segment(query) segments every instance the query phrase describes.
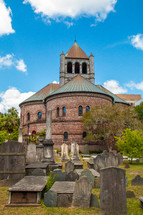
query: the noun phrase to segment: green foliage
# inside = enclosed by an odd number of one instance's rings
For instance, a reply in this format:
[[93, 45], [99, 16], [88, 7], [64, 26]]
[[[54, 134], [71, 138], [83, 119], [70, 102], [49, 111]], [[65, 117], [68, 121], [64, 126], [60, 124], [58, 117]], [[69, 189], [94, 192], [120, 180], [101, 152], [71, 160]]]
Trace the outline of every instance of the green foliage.
[[18, 140], [19, 127], [20, 123], [20, 119], [18, 115], [18, 113], [16, 109], [12, 107], [12, 108], [8, 110], [8, 112], [4, 114], [2, 113], [0, 113], [0, 144], [6, 140], [9, 139], [14, 140]]
[[137, 157], [139, 158], [143, 157], [143, 131], [139, 131], [137, 130], [131, 131], [131, 129], [125, 129], [123, 133], [122, 132], [122, 137], [115, 137], [117, 141], [117, 145], [120, 152], [127, 156], [131, 158], [131, 159]]
[[140, 119], [143, 123], [143, 101], [141, 104], [135, 107], [135, 111], [137, 112], [139, 120]]
[[29, 144], [31, 142], [35, 142], [36, 144], [38, 139], [37, 135], [33, 134], [31, 137], [27, 137], [27, 138], [29, 141], [28, 140]]
[[40, 137], [45, 136], [46, 133], [46, 129], [42, 130], [44, 131], [38, 132], [38, 136]]
[[105, 144], [108, 148], [109, 152], [114, 147], [115, 143], [115, 136], [121, 136], [124, 129], [129, 128], [132, 130], [139, 129], [143, 128], [143, 125], [139, 119], [138, 121], [137, 114], [134, 108], [128, 107], [129, 106], [113, 105], [114, 106], [109, 105], [106, 105], [102, 106], [98, 106], [92, 109], [92, 110], [85, 113], [82, 120], [84, 124], [85, 128], [87, 132], [87, 136], [85, 137], [85, 141], [88, 142], [101, 142]]
[[55, 182], [55, 178], [52, 174], [52, 172], [50, 172], [48, 180], [46, 186], [46, 191], [45, 189], [46, 193], [49, 189], [50, 191], [50, 189], [54, 183]]

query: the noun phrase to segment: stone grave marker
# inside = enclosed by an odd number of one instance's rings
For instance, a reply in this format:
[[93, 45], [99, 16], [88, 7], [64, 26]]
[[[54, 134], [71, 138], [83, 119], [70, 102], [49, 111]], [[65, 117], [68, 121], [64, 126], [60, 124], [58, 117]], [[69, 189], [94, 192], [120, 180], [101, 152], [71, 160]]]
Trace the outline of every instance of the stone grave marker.
[[56, 207], [57, 205], [57, 193], [51, 190], [48, 191], [48, 192], [44, 194], [44, 205], [47, 207]]
[[73, 196], [72, 206], [76, 208], [89, 208], [90, 206], [90, 201], [92, 189], [92, 183], [89, 183], [88, 177], [84, 176], [82, 177], [78, 180], [75, 183], [75, 187], [74, 191]]
[[71, 145], [71, 160], [75, 162], [80, 161], [79, 154], [79, 146], [76, 142], [72, 142]]
[[90, 145], [86, 144], [84, 146], [84, 154], [87, 154], [88, 156], [89, 152], [89, 146]]
[[54, 176], [55, 181], [65, 181], [66, 175], [66, 174], [64, 171], [63, 173], [61, 169], [56, 169], [52, 172], [52, 176]]
[[66, 181], [75, 181], [79, 179], [79, 175], [78, 174], [73, 172], [72, 170], [71, 173], [70, 171], [67, 175], [66, 173], [66, 179], [65, 177]]
[[86, 176], [88, 179], [89, 183], [91, 183], [93, 188], [94, 186], [94, 180], [95, 180], [93, 175], [91, 171], [88, 169], [83, 169], [83, 170], [80, 175], [79, 178], [83, 178], [81, 177]]
[[103, 214], [110, 215], [123, 214], [127, 214], [126, 194], [125, 175], [125, 170], [115, 167], [108, 167], [100, 170], [101, 181], [100, 186], [100, 203], [101, 211]]
[[91, 194], [90, 207], [94, 207], [99, 208], [99, 203], [96, 195], [95, 194]]
[[31, 142], [28, 144], [27, 152], [26, 159], [26, 160], [28, 164], [35, 163], [36, 163], [36, 144]]
[[118, 165], [123, 165], [123, 155], [120, 153], [117, 154], [118, 160]]
[[135, 198], [135, 195], [133, 191], [126, 191], [126, 197], [129, 198]]
[[37, 168], [38, 169], [34, 169], [31, 175], [32, 176], [46, 176], [46, 174], [43, 169]]
[[68, 145], [64, 143], [61, 145], [61, 161], [64, 162], [69, 160], [68, 151]]
[[143, 209], [143, 197], [139, 197], [138, 199], [140, 200], [140, 204], [142, 209]]
[[136, 175], [135, 178], [132, 179], [131, 184], [134, 186], [139, 186], [143, 185], [143, 179], [140, 175]]
[[74, 171], [74, 163], [71, 162], [71, 161], [67, 161], [69, 162], [65, 163], [65, 171], [67, 174], [71, 172], [72, 171]]

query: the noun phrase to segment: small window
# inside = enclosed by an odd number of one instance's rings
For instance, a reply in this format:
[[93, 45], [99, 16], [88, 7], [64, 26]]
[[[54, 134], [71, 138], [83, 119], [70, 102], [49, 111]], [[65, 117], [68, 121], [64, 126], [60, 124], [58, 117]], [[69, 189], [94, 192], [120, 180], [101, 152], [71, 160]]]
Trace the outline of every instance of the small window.
[[67, 67], [67, 73], [72, 73], [72, 63], [70, 62], [68, 62]]
[[80, 72], [80, 67], [78, 62], [76, 62], [75, 65], [75, 74], [79, 74]]
[[64, 140], [68, 140], [68, 133], [66, 132], [64, 132]]
[[41, 120], [42, 116], [42, 113], [40, 112], [38, 112], [38, 120]]
[[86, 112], [89, 111], [90, 111], [90, 107], [88, 106], [86, 106]]
[[59, 117], [59, 106], [57, 109], [57, 117]]
[[30, 119], [30, 113], [28, 113], [27, 116], [27, 121], [31, 120]]
[[87, 65], [88, 64], [84, 63], [82, 65], [82, 72], [83, 74], [87, 74]]
[[36, 136], [36, 131], [34, 129], [32, 132], [32, 138], [35, 134]]
[[66, 116], [66, 107], [63, 107], [63, 116]]
[[85, 132], [83, 132], [83, 137], [84, 139], [87, 135], [87, 133]]
[[79, 116], [82, 116], [83, 112], [83, 107], [81, 106], [79, 106], [79, 110], [78, 113], [79, 111]]

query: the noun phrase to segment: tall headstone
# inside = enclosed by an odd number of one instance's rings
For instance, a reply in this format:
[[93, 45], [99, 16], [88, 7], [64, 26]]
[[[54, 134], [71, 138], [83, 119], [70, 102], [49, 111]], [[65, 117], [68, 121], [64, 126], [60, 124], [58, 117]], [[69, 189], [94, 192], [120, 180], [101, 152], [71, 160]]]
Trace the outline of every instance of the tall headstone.
[[74, 171], [74, 165], [71, 161], [67, 161], [69, 162], [65, 163], [65, 171], [67, 174], [71, 172], [72, 171]]
[[52, 164], [53, 162], [54, 164], [53, 148], [52, 133], [52, 111], [50, 110], [47, 111], [46, 122], [46, 138], [43, 143], [44, 147], [44, 157], [43, 162], [48, 162]]
[[88, 179], [90, 184], [91, 183], [92, 183], [92, 187], [94, 187], [94, 180], [95, 180], [93, 175], [91, 171], [88, 169], [84, 169], [81, 173], [80, 177], [78, 178], [84, 177], [82, 176], [86, 176]]
[[36, 163], [37, 159], [36, 158], [36, 144], [32, 142], [31, 141], [28, 145], [26, 157], [26, 161], [28, 164], [35, 163]]
[[123, 165], [123, 155], [120, 153], [117, 154], [118, 158], [118, 165]]
[[72, 161], [80, 161], [79, 154], [79, 146], [76, 142], [72, 142], [71, 145], [71, 154], [72, 158], [71, 156]]
[[82, 177], [78, 180], [75, 182], [75, 186], [73, 196], [72, 206], [76, 208], [88, 208], [90, 207], [90, 203], [92, 188], [92, 183], [89, 183], [88, 178], [85, 176]]
[[115, 167], [107, 167], [109, 168], [104, 168], [100, 170], [101, 181], [100, 184], [100, 205], [102, 214], [110, 215], [127, 214], [126, 194], [125, 172], [125, 171], [126, 170]]
[[64, 162], [69, 160], [68, 151], [68, 145], [64, 143], [61, 145], [61, 161]]
[[21, 143], [23, 142], [22, 133], [22, 128], [20, 128], [19, 131], [18, 142], [22, 142]]

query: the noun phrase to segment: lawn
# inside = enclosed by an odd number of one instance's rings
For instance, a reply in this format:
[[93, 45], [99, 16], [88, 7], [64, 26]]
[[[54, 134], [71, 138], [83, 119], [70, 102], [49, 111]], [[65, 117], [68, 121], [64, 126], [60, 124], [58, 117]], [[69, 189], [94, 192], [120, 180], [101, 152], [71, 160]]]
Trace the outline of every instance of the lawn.
[[[96, 209], [97, 208], [83, 209], [61, 208], [47, 208], [43, 206], [42, 206], [38, 208], [27, 207], [13, 208], [6, 208], [5, 206], [8, 202], [8, 187], [0, 187], [0, 215], [10, 215], [8, 214], [15, 215], [30, 215], [28, 214], [39, 215], [85, 215], [83, 214], [92, 215], [100, 214], [100, 210]], [[143, 215], [143, 211], [140, 207], [140, 203], [138, 199], [139, 196], [143, 196], [143, 186], [131, 186], [131, 180], [138, 174], [142, 176], [143, 177], [143, 164], [135, 163], [131, 165], [130, 164], [130, 168], [126, 170], [126, 175], [128, 179], [128, 185], [127, 190], [135, 191], [134, 192], [137, 198], [127, 199], [127, 201], [128, 215]], [[99, 199], [99, 197], [100, 189], [93, 189], [93, 193], [97, 195]], [[83, 161], [84, 165], [84, 169], [86, 166], [86, 162]], [[120, 166], [120, 168], [124, 168], [124, 166]]]

